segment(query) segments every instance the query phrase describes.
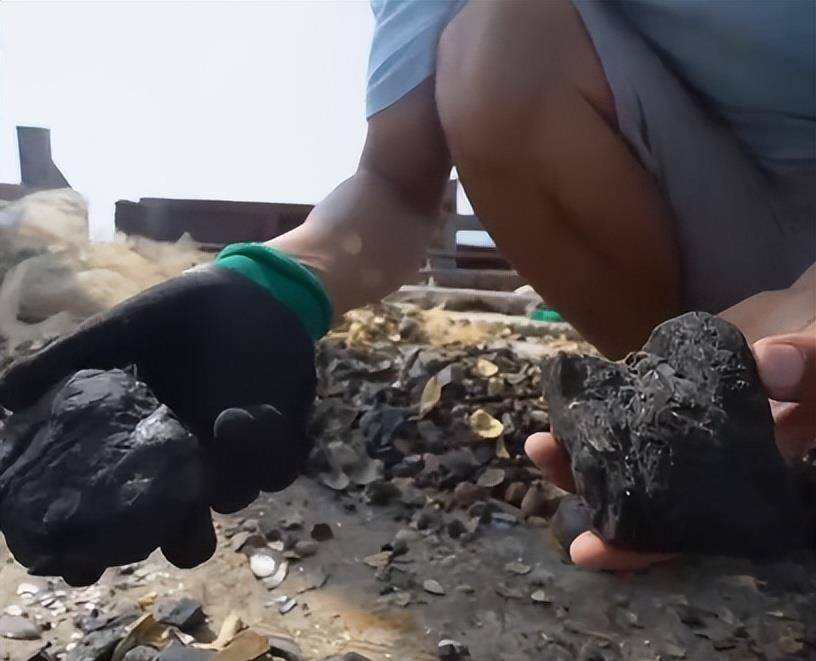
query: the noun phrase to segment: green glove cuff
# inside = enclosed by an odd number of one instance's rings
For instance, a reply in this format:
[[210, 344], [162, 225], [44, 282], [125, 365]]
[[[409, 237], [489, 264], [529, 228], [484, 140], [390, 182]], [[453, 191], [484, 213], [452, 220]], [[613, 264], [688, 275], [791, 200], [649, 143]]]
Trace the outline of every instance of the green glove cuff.
[[313, 340], [317, 340], [324, 336], [330, 327], [332, 316], [332, 307], [326, 291], [321, 281], [309, 270], [294, 259], [277, 250], [262, 244], [254, 243], [238, 243], [227, 246], [217, 256], [214, 262], [215, 266], [230, 269], [241, 274], [262, 287], [296, 314]]

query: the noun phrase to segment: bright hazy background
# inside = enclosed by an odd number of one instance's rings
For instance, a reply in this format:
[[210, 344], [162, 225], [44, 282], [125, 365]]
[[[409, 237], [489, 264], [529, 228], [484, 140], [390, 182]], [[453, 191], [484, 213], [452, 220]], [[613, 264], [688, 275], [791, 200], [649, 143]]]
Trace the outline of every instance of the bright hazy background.
[[112, 235], [114, 201], [149, 196], [315, 203], [354, 171], [365, 132], [364, 103], [367, 56], [373, 23], [368, 0], [271, 0], [264, 2], [65, 2], [4, 1], [0, 6], [0, 182], [19, 183], [15, 125], [51, 127], [54, 159], [72, 186], [90, 200], [92, 236], [103, 239]]

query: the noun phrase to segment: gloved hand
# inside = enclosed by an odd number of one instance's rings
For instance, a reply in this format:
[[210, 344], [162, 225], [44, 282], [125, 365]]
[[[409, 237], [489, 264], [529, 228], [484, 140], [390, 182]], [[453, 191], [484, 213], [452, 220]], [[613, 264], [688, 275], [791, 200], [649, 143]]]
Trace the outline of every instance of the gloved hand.
[[[47, 390], [79, 369], [136, 366], [138, 379], [146, 383], [161, 403], [166, 404], [203, 445], [208, 504], [218, 512], [233, 512], [254, 501], [260, 490], [277, 491], [289, 485], [304, 467], [311, 447], [304, 430], [315, 391], [313, 339], [326, 331], [332, 312], [319, 281], [296, 262], [260, 245], [239, 244], [224, 251], [216, 263], [161, 284], [84, 323], [76, 332], [15, 363], [0, 380], [0, 404], [15, 412], [33, 404]], [[189, 547], [195, 540], [212, 537], [198, 528], [212, 525], [198, 514], [189, 531], [181, 531], [175, 547], [163, 548], [170, 561], [185, 567], [202, 561], [201, 552]]]

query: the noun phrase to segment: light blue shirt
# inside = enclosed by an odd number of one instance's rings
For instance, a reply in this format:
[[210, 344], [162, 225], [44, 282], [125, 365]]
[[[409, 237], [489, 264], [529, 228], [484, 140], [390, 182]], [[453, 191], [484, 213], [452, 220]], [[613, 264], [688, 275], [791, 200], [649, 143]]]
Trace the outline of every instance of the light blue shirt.
[[[816, 167], [816, 0], [611, 0], [635, 29], [653, 46], [670, 68], [721, 118], [725, 121], [761, 162], [773, 169], [785, 170]], [[370, 0], [376, 23], [369, 61], [367, 100], [367, 117], [391, 105], [434, 73], [437, 43], [444, 28], [467, 0]]]

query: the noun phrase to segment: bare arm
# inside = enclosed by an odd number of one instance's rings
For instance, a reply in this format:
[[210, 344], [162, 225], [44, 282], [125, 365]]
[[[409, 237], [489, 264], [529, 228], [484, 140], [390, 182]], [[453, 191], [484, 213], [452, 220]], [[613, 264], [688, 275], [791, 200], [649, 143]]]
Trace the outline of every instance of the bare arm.
[[269, 242], [272, 246], [296, 258], [316, 272], [326, 286], [336, 314], [366, 303], [378, 300], [402, 284], [418, 270], [426, 247], [434, 232], [444, 189], [451, 167], [435, 104], [433, 79], [428, 79], [393, 105], [369, 119], [367, 138], [357, 172], [317, 205], [303, 225]]

